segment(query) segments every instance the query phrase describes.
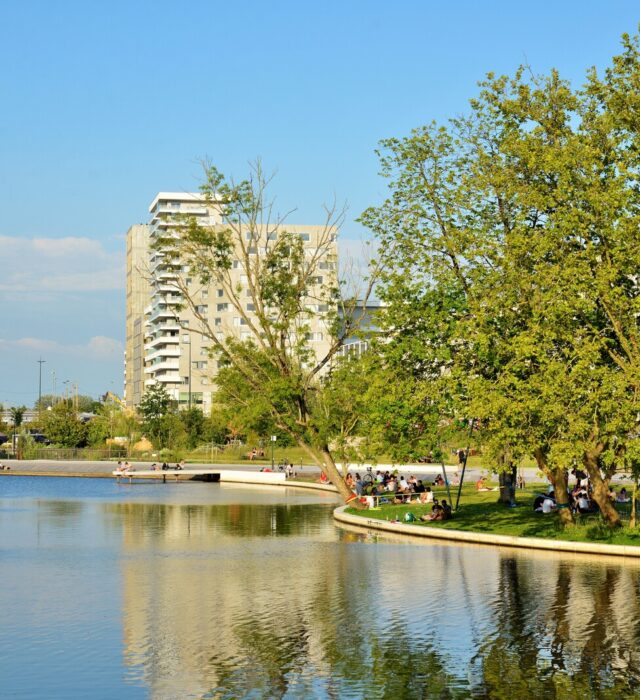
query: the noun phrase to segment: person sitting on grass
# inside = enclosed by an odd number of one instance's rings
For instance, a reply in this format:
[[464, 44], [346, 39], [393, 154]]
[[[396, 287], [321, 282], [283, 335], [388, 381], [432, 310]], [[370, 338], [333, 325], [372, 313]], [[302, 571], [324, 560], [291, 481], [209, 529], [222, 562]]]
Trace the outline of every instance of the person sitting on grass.
[[589, 498], [587, 492], [584, 490], [582, 490], [579, 495], [577, 499], [577, 509], [580, 514], [588, 514], [596, 512], [597, 509]]
[[629, 496], [625, 487], [622, 487], [620, 491], [617, 495], [616, 498], [616, 502], [621, 503], [627, 503], [631, 500]]
[[442, 520], [442, 508], [439, 503], [438, 499], [434, 499], [432, 508], [431, 513], [420, 516], [420, 521], [427, 521]]
[[442, 513], [443, 515], [442, 520], [448, 520], [452, 518], [452, 509], [445, 499], [443, 499], [441, 504], [442, 508]]
[[487, 486], [487, 482], [486, 477], [482, 476], [476, 481], [476, 490], [479, 492], [490, 491], [491, 489]]

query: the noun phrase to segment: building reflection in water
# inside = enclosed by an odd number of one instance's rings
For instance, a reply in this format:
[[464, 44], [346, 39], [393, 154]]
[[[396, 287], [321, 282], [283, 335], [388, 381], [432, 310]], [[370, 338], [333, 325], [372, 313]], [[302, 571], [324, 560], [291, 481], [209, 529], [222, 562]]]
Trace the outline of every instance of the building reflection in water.
[[640, 618], [637, 597], [640, 569], [634, 563], [547, 553], [421, 543], [406, 539], [374, 538], [334, 527], [328, 505], [238, 505], [192, 506], [129, 503], [104, 505], [111, 520], [121, 524], [123, 535], [122, 573], [125, 664], [149, 686], [152, 697], [202, 696], [207, 697], [381, 697], [602, 697], [627, 695], [639, 688], [640, 670], [637, 648]]

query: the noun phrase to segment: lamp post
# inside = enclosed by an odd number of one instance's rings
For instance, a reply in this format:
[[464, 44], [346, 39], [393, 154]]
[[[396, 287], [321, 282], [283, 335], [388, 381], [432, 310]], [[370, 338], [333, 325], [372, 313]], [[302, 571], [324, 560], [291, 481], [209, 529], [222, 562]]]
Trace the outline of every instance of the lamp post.
[[190, 411], [192, 404], [192, 351], [191, 344], [190, 335], [184, 335], [183, 338], [183, 343], [188, 344], [189, 348], [188, 357], [188, 408]]
[[42, 392], [42, 364], [47, 362], [41, 358], [37, 361], [39, 365], [39, 377], [38, 400], [38, 413], [41, 414], [42, 408], [41, 402]]

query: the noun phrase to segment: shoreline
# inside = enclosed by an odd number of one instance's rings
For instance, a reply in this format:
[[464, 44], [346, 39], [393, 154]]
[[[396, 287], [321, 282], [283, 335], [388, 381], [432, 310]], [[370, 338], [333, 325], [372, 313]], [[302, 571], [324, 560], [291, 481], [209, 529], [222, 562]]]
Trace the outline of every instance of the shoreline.
[[333, 516], [336, 521], [364, 529], [407, 535], [435, 540], [443, 540], [454, 542], [477, 544], [486, 546], [541, 550], [579, 554], [589, 554], [604, 555], [635, 559], [640, 558], [640, 546], [603, 544], [592, 542], [573, 542], [565, 540], [536, 538], [507, 535], [488, 534], [458, 530], [419, 526], [403, 523], [393, 523], [363, 516], [349, 514], [345, 512], [347, 505], [334, 509]]

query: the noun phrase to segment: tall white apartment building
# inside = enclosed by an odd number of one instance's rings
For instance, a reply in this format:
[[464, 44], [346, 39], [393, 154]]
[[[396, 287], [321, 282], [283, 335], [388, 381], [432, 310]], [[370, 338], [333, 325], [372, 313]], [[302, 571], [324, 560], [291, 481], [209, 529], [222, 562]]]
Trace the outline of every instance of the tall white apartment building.
[[[138, 325], [143, 324], [144, 387], [161, 382], [180, 407], [199, 406], [206, 412], [210, 409], [215, 388], [217, 361], [210, 356], [210, 340], [196, 332], [188, 332], [186, 328], [197, 328], [198, 321], [188, 305], [175, 309], [183, 299], [172, 282], [177, 274], [165, 265], [162, 251], [153, 249], [153, 242], [178, 229], [185, 221], [178, 216], [195, 217], [200, 225], [211, 226], [222, 223], [219, 212], [198, 193], [160, 192], [149, 206], [150, 220], [148, 227], [146, 275], [149, 281], [147, 302], [142, 314], [138, 313]], [[231, 335], [241, 340], [251, 337], [245, 322], [230, 302], [221, 286], [214, 282], [204, 287], [198, 279], [184, 279], [185, 272], [181, 276], [189, 288], [189, 296], [197, 302], [199, 313], [208, 320], [210, 326], [221, 340]], [[279, 228], [300, 235], [309, 254], [318, 248], [318, 242], [326, 231], [324, 226], [285, 225]], [[327, 329], [321, 320], [312, 318], [309, 339], [318, 357], [328, 350], [331, 340]], [[323, 275], [335, 275], [336, 251], [335, 244], [320, 264], [319, 285], [324, 282]], [[129, 331], [129, 326], [135, 330], [135, 320], [127, 324], [127, 363], [139, 353], [140, 337]], [[246, 278], [239, 260], [235, 260], [231, 272], [235, 286], [246, 286]], [[142, 395], [127, 386], [126, 397], [127, 405], [136, 406]], [[246, 313], [251, 313], [252, 301], [247, 293]], [[127, 274], [140, 274], [133, 266], [127, 265]], [[279, 227], [273, 227], [276, 235]]]

